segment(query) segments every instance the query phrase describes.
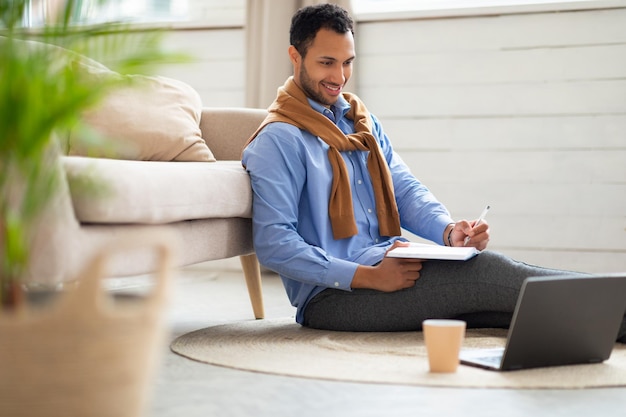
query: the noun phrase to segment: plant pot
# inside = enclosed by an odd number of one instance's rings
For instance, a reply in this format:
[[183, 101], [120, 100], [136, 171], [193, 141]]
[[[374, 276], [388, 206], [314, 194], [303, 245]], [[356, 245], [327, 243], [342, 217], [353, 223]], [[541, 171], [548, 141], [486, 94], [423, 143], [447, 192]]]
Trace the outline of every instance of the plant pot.
[[148, 294], [140, 297], [113, 297], [107, 294], [102, 285], [107, 263], [114, 252], [136, 249], [147, 242], [147, 236], [139, 240], [124, 240], [102, 250], [91, 262], [74, 286], [70, 286], [38, 306], [26, 304], [13, 313], [0, 313], [0, 415], [15, 417], [87, 417], [136, 417], [143, 414], [149, 397], [150, 384], [164, 346], [165, 329], [162, 314], [171, 261], [171, 249], [162, 235], [150, 235], [151, 246], [157, 249], [158, 266], [153, 287]]

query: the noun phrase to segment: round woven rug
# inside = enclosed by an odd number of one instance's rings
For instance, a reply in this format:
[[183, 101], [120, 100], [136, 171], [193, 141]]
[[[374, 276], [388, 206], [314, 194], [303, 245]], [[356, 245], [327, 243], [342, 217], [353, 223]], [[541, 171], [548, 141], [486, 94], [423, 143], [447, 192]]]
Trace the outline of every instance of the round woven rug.
[[[508, 372], [497, 372], [461, 365], [455, 374], [437, 374], [429, 372], [422, 332], [375, 333], [331, 332], [304, 328], [294, 322], [293, 318], [247, 321], [210, 327], [182, 335], [173, 341], [171, 348], [175, 353], [200, 362], [242, 370], [299, 377], [358, 382], [449, 387], [552, 389], [569, 389], [626, 386], [626, 345], [616, 344], [610, 359], [600, 364], [552, 367]], [[505, 345], [506, 331], [499, 329], [469, 329], [462, 347], [469, 348], [499, 347]]]

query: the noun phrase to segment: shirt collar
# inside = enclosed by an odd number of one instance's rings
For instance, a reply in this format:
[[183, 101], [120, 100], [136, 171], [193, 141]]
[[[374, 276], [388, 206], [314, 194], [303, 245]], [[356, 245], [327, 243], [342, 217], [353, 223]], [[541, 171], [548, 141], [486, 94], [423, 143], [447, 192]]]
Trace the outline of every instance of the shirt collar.
[[[346, 101], [343, 95], [339, 95], [337, 102], [334, 105], [336, 118], [338, 119], [344, 116], [348, 112], [350, 108], [350, 104]], [[306, 98], [313, 109], [322, 114], [324, 114], [324, 110], [326, 107], [319, 103], [309, 98]]]

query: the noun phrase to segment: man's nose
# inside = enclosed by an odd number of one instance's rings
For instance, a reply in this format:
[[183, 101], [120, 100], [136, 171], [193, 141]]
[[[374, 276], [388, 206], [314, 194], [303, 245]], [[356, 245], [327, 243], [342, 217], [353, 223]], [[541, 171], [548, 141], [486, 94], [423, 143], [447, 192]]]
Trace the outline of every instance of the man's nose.
[[342, 85], [345, 83], [346, 79], [346, 70], [343, 66], [339, 65], [334, 67], [333, 68], [330, 80], [334, 83], [339, 84], [337, 85]]

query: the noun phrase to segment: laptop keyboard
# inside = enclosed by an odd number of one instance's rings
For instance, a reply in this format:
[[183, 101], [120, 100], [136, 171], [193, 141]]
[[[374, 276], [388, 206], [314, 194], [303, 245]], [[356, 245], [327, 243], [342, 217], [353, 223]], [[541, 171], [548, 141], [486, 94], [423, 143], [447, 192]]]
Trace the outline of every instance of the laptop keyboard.
[[478, 361], [496, 366], [500, 365], [502, 357], [501, 355], [491, 355], [489, 356], [485, 356], [476, 358], [476, 361]]

